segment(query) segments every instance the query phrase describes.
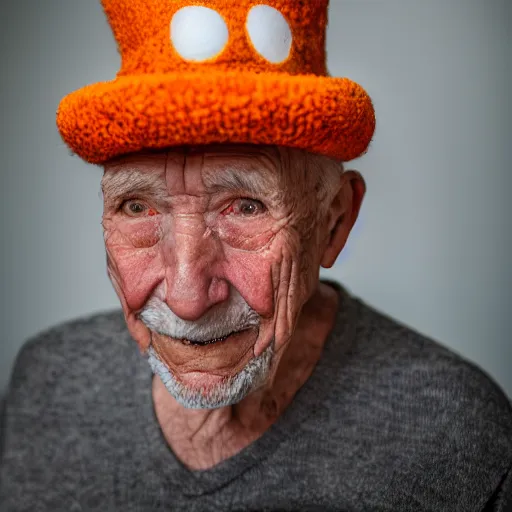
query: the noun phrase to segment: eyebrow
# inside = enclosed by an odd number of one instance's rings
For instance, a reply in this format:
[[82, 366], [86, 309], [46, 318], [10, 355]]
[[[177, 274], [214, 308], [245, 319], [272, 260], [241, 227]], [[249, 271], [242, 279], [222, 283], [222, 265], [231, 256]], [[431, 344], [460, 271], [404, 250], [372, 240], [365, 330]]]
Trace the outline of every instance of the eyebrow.
[[167, 192], [161, 178], [158, 174], [145, 172], [135, 168], [121, 171], [108, 171], [103, 175], [101, 186], [105, 199], [111, 202], [135, 193], [154, 196], [159, 199], [165, 199], [167, 196]]
[[203, 178], [204, 184], [208, 191], [214, 192], [223, 191], [233, 191], [246, 193], [251, 196], [261, 197], [269, 195], [270, 185], [267, 177], [262, 176], [262, 173], [255, 169], [247, 168], [242, 168], [238, 169], [227, 167], [217, 167], [206, 172]]
[[[243, 193], [253, 197], [262, 197], [269, 198], [271, 191], [275, 189], [276, 184], [258, 169], [245, 165], [229, 167], [219, 165], [210, 168], [203, 174], [203, 182], [207, 191], [212, 193], [225, 191]], [[102, 179], [101, 186], [105, 201], [109, 203], [113, 203], [132, 194], [138, 194], [147, 195], [163, 201], [169, 198], [165, 183], [160, 174], [145, 172], [135, 167], [118, 171], [114, 168], [105, 172]]]

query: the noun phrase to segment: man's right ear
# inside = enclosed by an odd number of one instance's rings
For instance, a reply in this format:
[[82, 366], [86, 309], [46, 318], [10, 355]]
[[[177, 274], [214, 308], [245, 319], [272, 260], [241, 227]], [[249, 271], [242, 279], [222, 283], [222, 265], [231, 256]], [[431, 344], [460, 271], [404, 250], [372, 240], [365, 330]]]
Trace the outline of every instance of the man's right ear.
[[361, 174], [356, 171], [347, 171], [342, 174], [342, 182], [339, 191], [333, 199], [329, 211], [329, 234], [327, 244], [324, 250], [321, 261], [321, 266], [325, 268], [331, 268], [344, 247], [351, 231], [357, 219], [366, 190], [366, 184]]

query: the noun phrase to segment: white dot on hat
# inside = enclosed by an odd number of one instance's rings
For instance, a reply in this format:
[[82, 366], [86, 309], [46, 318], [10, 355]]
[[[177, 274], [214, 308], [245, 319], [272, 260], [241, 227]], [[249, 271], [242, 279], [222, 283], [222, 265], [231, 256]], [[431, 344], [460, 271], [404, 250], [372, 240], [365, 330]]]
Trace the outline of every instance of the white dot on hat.
[[222, 16], [216, 11], [212, 9], [200, 6], [188, 6], [177, 11], [173, 17], [171, 23], [171, 41], [175, 49], [185, 60], [200, 61], [206, 60], [216, 56], [225, 48], [229, 38], [229, 33], [228, 28]]
[[276, 9], [267, 5], [257, 5], [250, 10], [247, 20], [246, 27], [253, 45], [259, 54], [272, 63], [276, 64], [281, 63], [289, 57], [292, 43], [292, 33], [289, 24], [283, 15]]

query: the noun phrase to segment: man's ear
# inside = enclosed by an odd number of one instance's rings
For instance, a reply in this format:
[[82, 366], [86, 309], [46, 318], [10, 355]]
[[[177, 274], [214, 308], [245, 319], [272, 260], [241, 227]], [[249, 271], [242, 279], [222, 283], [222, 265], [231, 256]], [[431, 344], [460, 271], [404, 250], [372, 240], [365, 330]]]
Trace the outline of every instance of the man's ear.
[[322, 267], [327, 268], [331, 268], [344, 247], [351, 231], [357, 219], [366, 190], [365, 182], [361, 174], [356, 171], [345, 171], [341, 177], [341, 185], [339, 191], [333, 199], [328, 212], [328, 226], [329, 232], [326, 245], [322, 256], [321, 263]]

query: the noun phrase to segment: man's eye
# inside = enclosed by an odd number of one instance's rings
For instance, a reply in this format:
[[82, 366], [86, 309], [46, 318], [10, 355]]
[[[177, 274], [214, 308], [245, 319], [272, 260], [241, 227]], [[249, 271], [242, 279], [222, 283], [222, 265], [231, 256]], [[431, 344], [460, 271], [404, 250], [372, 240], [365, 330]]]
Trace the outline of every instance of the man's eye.
[[156, 210], [150, 208], [144, 203], [140, 201], [136, 200], [129, 200], [122, 203], [121, 209], [126, 215], [134, 217], [145, 216], [143, 215], [153, 216], [157, 214]]
[[248, 216], [255, 216], [260, 214], [265, 213], [266, 209], [265, 205], [261, 201], [253, 199], [247, 198], [242, 198], [236, 200], [227, 208], [222, 212], [225, 215], [231, 215], [229, 214]]

